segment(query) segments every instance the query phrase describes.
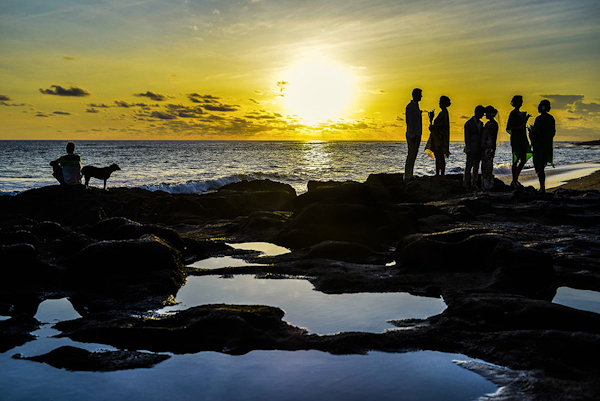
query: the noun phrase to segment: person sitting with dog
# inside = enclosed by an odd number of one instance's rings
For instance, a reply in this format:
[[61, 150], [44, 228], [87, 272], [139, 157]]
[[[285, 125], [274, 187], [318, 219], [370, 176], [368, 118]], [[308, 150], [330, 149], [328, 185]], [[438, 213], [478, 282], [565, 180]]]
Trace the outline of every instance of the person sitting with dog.
[[66, 146], [66, 150], [67, 154], [57, 159], [50, 162], [50, 164], [53, 168], [53, 176], [58, 180], [61, 185], [76, 185], [81, 184], [81, 159], [79, 155], [74, 153], [75, 151], [75, 142], [69, 141]]

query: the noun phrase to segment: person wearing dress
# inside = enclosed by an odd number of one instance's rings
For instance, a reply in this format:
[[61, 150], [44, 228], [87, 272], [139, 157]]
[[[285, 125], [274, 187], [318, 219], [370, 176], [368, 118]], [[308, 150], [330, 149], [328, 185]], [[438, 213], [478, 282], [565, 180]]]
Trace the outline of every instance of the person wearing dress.
[[532, 154], [530, 145], [527, 136], [526, 123], [531, 116], [525, 112], [519, 111], [523, 104], [523, 99], [521, 95], [516, 95], [511, 99], [511, 104], [514, 108], [511, 112], [508, 119], [506, 130], [509, 134], [513, 157], [512, 168], [512, 178], [511, 187], [516, 188], [522, 186], [518, 181], [518, 178], [527, 161], [531, 158]]
[[414, 166], [421, 140], [422, 132], [422, 113], [419, 107], [419, 102], [422, 98], [422, 90], [416, 87], [412, 92], [412, 101], [406, 106], [405, 115], [407, 128], [406, 135], [408, 150], [405, 165], [404, 179], [409, 179], [413, 177]]
[[492, 189], [494, 186], [493, 161], [495, 153], [499, 127], [495, 119], [498, 112], [493, 106], [487, 106], [485, 109], [485, 116], [488, 121], [486, 123], [483, 129], [483, 133], [481, 139], [481, 155], [482, 177], [482, 185], [483, 189], [488, 190]]
[[430, 132], [430, 136], [425, 148], [425, 152], [433, 159], [435, 156], [436, 166], [436, 171], [435, 176], [441, 176], [445, 175], [445, 167], [446, 163], [445, 159], [450, 155], [449, 146], [450, 129], [448, 109], [447, 108], [452, 104], [448, 96], [441, 96], [439, 103], [441, 110], [435, 120], [431, 121], [432, 116], [431, 114], [429, 128]]
[[530, 135], [533, 151], [533, 164], [539, 180], [540, 186], [540, 192], [545, 192], [545, 166], [549, 164], [554, 167], [553, 160], [553, 139], [556, 133], [556, 129], [555, 120], [553, 116], [549, 114], [551, 107], [549, 100], [542, 100], [538, 106], [538, 110], [540, 114], [536, 119], [533, 126], [530, 131]]

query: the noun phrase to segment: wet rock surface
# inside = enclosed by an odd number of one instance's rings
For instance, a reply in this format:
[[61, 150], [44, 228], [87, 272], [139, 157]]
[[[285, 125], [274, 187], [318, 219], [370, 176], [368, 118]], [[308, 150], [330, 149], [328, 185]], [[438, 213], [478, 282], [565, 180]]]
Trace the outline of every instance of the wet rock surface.
[[[402, 175], [376, 174], [363, 183], [310, 182], [308, 193], [297, 196], [291, 187], [263, 180], [226, 186], [213, 194], [191, 195], [118, 188], [107, 191], [51, 186], [0, 199], [0, 251], [3, 279], [0, 285], [0, 315], [11, 318], [0, 322], [3, 352], [32, 339], [30, 334], [39, 324], [33, 317], [38, 304], [49, 297], [68, 296], [82, 318], [54, 325], [63, 335], [79, 341], [92, 341], [130, 350], [133, 354], [88, 353], [84, 350], [60, 349], [43, 356], [30, 356], [54, 366], [77, 370], [119, 369], [119, 360], [136, 360], [135, 350], [183, 353], [207, 350], [239, 354], [256, 349], [316, 349], [334, 353], [395, 352], [422, 349], [461, 353], [509, 368], [514, 374], [494, 373], [479, 366], [471, 367], [512, 391], [512, 399], [550, 400], [557, 399], [589, 400], [599, 398], [600, 315], [551, 303], [558, 286], [600, 291], [600, 193], [596, 190], [559, 189], [543, 195], [530, 188], [514, 191], [497, 181], [492, 192], [464, 192], [460, 176], [426, 177], [404, 181]], [[170, 303], [188, 275], [221, 275], [225, 274], [255, 274], [265, 278], [301, 277], [311, 281], [317, 290], [329, 293], [374, 292], [406, 292], [424, 296], [443, 297], [449, 308], [428, 319], [395, 321], [399, 329], [380, 333], [342, 333], [327, 336], [311, 335], [284, 322], [281, 309], [263, 306], [203, 305], [161, 318], [147, 313]], [[260, 258], [260, 263], [235, 268], [191, 269], [184, 264], [213, 256], [236, 255], [252, 263], [259, 260], [256, 253], [232, 249], [225, 242], [266, 241], [291, 248], [291, 254]], [[160, 361], [144, 355], [149, 366]]]

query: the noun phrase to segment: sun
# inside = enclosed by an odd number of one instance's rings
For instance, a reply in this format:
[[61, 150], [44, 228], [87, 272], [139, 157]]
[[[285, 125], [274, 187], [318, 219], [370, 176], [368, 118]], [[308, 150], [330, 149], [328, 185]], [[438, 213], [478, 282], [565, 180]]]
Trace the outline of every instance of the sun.
[[314, 124], [326, 120], [335, 119], [341, 116], [350, 103], [354, 90], [354, 86], [352, 77], [346, 68], [323, 61], [313, 61], [293, 67], [285, 76], [284, 95], [287, 107], [292, 113], [296, 114], [310, 124]]

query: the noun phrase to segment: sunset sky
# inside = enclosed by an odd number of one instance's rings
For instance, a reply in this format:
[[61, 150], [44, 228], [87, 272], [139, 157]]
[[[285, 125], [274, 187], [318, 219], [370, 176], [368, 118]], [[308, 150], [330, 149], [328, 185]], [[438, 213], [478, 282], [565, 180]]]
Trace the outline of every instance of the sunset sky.
[[531, 1], [527, 0], [384, 0], [79, 0], [0, 0], [0, 139], [136, 139], [405, 140], [404, 110], [414, 86], [423, 88], [422, 110], [438, 109], [440, 95], [451, 97], [452, 140], [462, 140], [462, 126], [478, 103], [499, 108], [501, 126], [505, 126], [513, 94], [522, 94], [525, 100], [524, 109], [535, 116], [539, 100], [550, 99], [557, 122], [557, 140], [600, 140], [600, 0]]

